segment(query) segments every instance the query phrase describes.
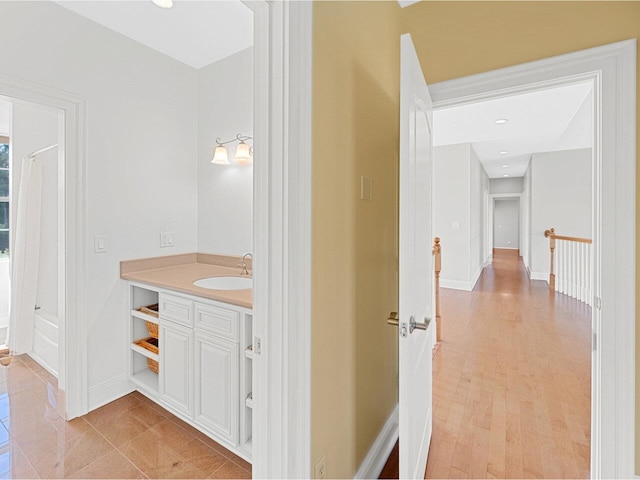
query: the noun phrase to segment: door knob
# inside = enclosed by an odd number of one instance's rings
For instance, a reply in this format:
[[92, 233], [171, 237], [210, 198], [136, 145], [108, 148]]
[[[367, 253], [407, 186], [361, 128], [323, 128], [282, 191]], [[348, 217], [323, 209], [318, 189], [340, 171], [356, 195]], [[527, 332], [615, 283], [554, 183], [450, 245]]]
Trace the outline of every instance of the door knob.
[[387, 320], [387, 323], [390, 325], [398, 326], [399, 324], [398, 313], [391, 311]]

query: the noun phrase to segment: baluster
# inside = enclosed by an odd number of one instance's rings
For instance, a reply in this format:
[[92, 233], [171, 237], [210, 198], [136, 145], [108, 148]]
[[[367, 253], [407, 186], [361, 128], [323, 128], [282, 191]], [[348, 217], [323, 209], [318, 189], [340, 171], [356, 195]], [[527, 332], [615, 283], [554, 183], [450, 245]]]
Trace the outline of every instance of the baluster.
[[563, 264], [564, 246], [562, 241], [557, 241], [556, 244], [555, 254], [556, 268], [556, 274], [555, 291], [562, 293], [562, 283], [564, 279], [564, 266]]
[[584, 276], [585, 268], [587, 262], [586, 262], [585, 258], [586, 244], [582, 243], [580, 245], [580, 301], [584, 303], [584, 287], [586, 283], [586, 280]]
[[562, 245], [562, 256], [561, 260], [562, 264], [562, 281], [560, 287], [561, 287], [559, 291], [564, 294], [568, 293], [567, 292], [567, 278], [568, 274], [567, 263], [568, 253], [567, 246], [567, 242], [561, 241], [557, 242]]
[[576, 242], [570, 242], [572, 251], [571, 258], [571, 298], [578, 298], [578, 250]]
[[550, 265], [549, 284], [549, 288], [553, 291], [555, 291], [555, 285], [554, 262], [554, 253], [556, 240], [555, 237], [555, 232], [554, 227], [544, 232], [545, 237], [550, 238]]
[[436, 328], [436, 341], [439, 342], [441, 341], [441, 319], [440, 312], [439, 289], [439, 280], [441, 269], [441, 253], [440, 238], [435, 236], [432, 252], [434, 256], [434, 264], [435, 276], [434, 280], [435, 284], [435, 306]]

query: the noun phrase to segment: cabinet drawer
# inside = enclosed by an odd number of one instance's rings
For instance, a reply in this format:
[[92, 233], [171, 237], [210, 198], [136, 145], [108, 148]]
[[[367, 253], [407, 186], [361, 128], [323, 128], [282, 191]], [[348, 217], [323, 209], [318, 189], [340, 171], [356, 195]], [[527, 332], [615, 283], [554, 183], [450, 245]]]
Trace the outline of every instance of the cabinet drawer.
[[189, 327], [193, 327], [193, 302], [183, 298], [161, 293], [159, 296], [159, 314], [161, 318], [165, 318], [175, 322]]
[[204, 331], [209, 332], [228, 339], [234, 340], [238, 340], [239, 320], [239, 312], [215, 306], [195, 303], [195, 327]]

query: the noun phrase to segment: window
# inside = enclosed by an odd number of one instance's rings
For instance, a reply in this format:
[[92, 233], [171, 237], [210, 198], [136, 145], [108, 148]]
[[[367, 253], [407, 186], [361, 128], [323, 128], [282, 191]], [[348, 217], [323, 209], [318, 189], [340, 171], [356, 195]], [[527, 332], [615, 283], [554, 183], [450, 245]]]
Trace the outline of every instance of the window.
[[9, 220], [10, 198], [9, 182], [10, 178], [10, 166], [9, 143], [0, 143], [0, 258], [5, 258], [9, 256]]

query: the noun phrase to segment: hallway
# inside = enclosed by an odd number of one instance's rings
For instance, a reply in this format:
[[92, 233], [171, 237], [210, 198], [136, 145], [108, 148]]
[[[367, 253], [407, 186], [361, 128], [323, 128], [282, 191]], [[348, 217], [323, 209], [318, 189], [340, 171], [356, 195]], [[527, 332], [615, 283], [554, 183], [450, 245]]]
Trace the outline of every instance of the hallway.
[[514, 251], [496, 250], [492, 264], [484, 270], [473, 292], [441, 289], [443, 341], [434, 358], [434, 426], [426, 478], [588, 478], [590, 457], [591, 308], [564, 295], [553, 295], [545, 282], [529, 280], [521, 260]]

